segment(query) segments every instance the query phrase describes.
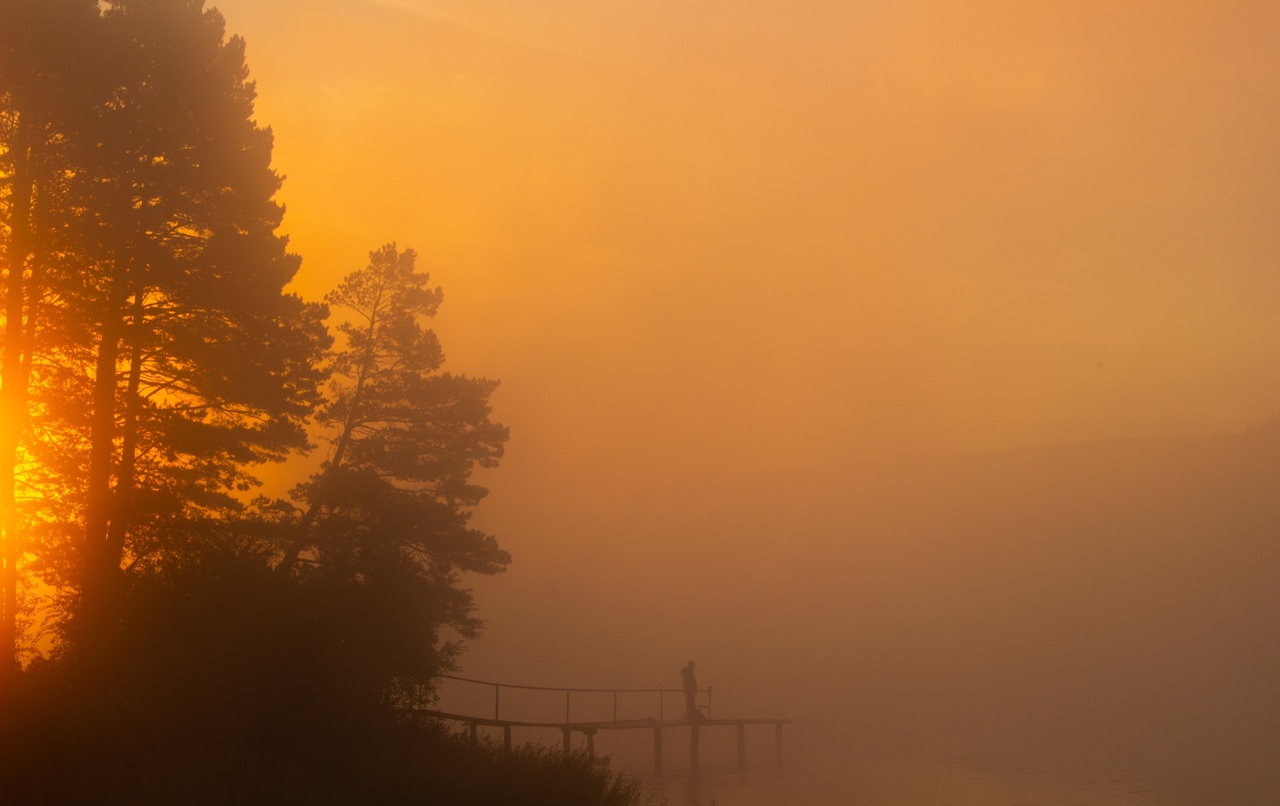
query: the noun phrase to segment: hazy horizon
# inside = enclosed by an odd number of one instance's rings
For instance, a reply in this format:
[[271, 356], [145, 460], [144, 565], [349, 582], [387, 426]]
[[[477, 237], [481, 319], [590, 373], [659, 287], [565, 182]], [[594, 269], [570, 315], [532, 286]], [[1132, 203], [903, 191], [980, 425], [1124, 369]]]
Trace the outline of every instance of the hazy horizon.
[[[1280, 164], [1274, 145], [1280, 135], [1280, 6], [1266, 3], [970, 3], [739, 4], [732, 13], [677, 3], [460, 3], [419, 0], [217, 0], [231, 32], [246, 36], [260, 123], [272, 125], [292, 247], [304, 257], [294, 289], [314, 299], [386, 240], [417, 249], [445, 300], [435, 324], [453, 371], [501, 380], [494, 417], [512, 428], [503, 465], [481, 477], [491, 492], [474, 519], [514, 555], [507, 573], [474, 584], [487, 632], [460, 660], [468, 676], [575, 687], [678, 685], [677, 669], [692, 656], [726, 709], [895, 724], [903, 739], [962, 741], [968, 725], [1059, 741], [1274, 741], [1274, 584], [1277, 469], [1274, 419], [1280, 410]], [[851, 698], [825, 706], [814, 690], [845, 684]]]

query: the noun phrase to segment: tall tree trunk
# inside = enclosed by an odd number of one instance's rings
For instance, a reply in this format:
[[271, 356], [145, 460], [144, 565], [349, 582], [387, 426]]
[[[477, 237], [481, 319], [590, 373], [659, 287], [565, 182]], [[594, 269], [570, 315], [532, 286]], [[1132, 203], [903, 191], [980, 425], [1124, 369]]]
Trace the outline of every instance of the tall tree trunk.
[[105, 555], [117, 568], [123, 557], [128, 531], [132, 520], [141, 398], [139, 394], [143, 356], [143, 341], [145, 322], [145, 290], [135, 290], [128, 350], [129, 368], [126, 389], [124, 420], [122, 428], [121, 452], [108, 524]]
[[334, 454], [322, 476], [317, 482], [317, 494], [298, 524], [295, 538], [286, 549], [283, 558], [274, 571], [278, 576], [285, 577], [291, 572], [300, 555], [311, 543], [311, 528], [323, 503], [323, 488], [325, 479], [340, 468], [356, 427], [359, 423], [360, 406], [365, 386], [374, 364], [374, 336], [377, 331], [378, 319], [373, 314], [367, 329], [368, 343], [352, 397], [351, 406], [343, 425], [343, 430], [336, 443]]
[[33, 175], [33, 155], [23, 136], [23, 123], [20, 119], [14, 152], [15, 169], [12, 182], [10, 234], [2, 356], [3, 365], [0, 371], [0, 522], [3, 533], [3, 548], [0, 552], [3, 568], [3, 622], [0, 627], [0, 675], [8, 675], [18, 666], [18, 588], [20, 581], [18, 570], [21, 554], [16, 505], [16, 466], [25, 417], [30, 364], [22, 349], [28, 342], [25, 330], [31, 323], [27, 321], [27, 299], [31, 295], [27, 283], [27, 266], [31, 256], [33, 209], [36, 202], [36, 187]]
[[323, 504], [323, 488], [325, 480], [341, 466], [344, 454], [354, 428], [354, 424], [348, 423], [338, 441], [333, 458], [317, 483], [317, 494], [298, 523], [295, 530], [296, 536], [286, 549], [283, 558], [274, 571], [277, 576], [283, 578], [290, 574], [301, 554], [311, 543], [311, 528]]
[[114, 319], [115, 293], [110, 293], [97, 350], [90, 428], [89, 470], [87, 488], [80, 611], [82, 616], [90, 621], [96, 621], [98, 610], [107, 605], [110, 589], [119, 570], [118, 560], [111, 557], [108, 548], [108, 534], [112, 505], [112, 483], [116, 429], [115, 417], [117, 384], [116, 370], [121, 344], [119, 325]]

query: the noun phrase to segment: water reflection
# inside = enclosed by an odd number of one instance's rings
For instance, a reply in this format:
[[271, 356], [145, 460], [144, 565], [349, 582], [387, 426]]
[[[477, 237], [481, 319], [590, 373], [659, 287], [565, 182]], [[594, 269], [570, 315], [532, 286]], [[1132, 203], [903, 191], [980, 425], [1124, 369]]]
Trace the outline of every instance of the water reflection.
[[1253, 759], [1240, 756], [1225, 760], [1206, 757], [1162, 759], [1134, 752], [1132, 758], [1120, 758], [1114, 753], [1091, 757], [1062, 753], [1008, 752], [967, 757], [937, 752], [928, 757], [858, 745], [837, 733], [812, 729], [796, 731], [798, 741], [785, 769], [766, 762], [742, 772], [723, 760], [704, 765], [697, 776], [686, 767], [655, 777], [650, 766], [633, 768], [654, 794], [653, 803], [668, 806], [993, 806], [1201, 806], [1274, 806], [1280, 802], [1280, 773], [1264, 762], [1261, 749]]
[[646, 782], [656, 797], [654, 803], [669, 806], [769, 806], [798, 803], [794, 799], [797, 790], [789, 781], [788, 777], [780, 773], [742, 772], [725, 768], [702, 769], [697, 776], [687, 771], [659, 778], [651, 776]]

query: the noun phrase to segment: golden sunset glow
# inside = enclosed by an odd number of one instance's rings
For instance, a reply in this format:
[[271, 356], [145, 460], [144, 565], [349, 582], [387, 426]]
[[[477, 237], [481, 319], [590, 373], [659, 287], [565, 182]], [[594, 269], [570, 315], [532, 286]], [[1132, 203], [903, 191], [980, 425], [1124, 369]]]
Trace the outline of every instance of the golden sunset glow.
[[[83, 307], [48, 326], [80, 346], [34, 369], [30, 407], [58, 425], [22, 456], [33, 486], [66, 484], [56, 515], [31, 516], [32, 575], [62, 580], [93, 557], [95, 528], [128, 574], [156, 572], [165, 594], [197, 610], [162, 569], [210, 566], [218, 580], [251, 580], [263, 609], [292, 613], [266, 578], [316, 593], [326, 613], [432, 613], [428, 655], [394, 662], [458, 675], [432, 679], [444, 714], [470, 707], [573, 722], [560, 688], [674, 689], [690, 657], [721, 715], [787, 719], [798, 770], [775, 791], [747, 776], [697, 788], [697, 729], [673, 752], [690, 755], [687, 791], [649, 772], [649, 737], [582, 733], [674, 804], [1086, 802], [1097, 806], [1268, 802], [1280, 779], [1255, 761], [1280, 748], [1279, 586], [1280, 540], [1280, 4], [1265, 1], [923, 0], [709, 4], [657, 0], [206, 0], [244, 42], [254, 121], [274, 138], [217, 120], [174, 153], [210, 146], [188, 173], [241, 159], [246, 180], [168, 194], [167, 174], [123, 145], [122, 177], [88, 183], [66, 229], [97, 221], [93, 196], [137, 184], [136, 216], [83, 255], [51, 237], [49, 277]], [[343, 598], [404, 560], [442, 599]], [[1042, 761], [1084, 789], [977, 772], [976, 749], [1023, 775]], [[5, 206], [21, 206], [19, 148], [0, 150]], [[38, 591], [71, 609], [103, 591], [41, 582]], [[157, 231], [176, 242], [206, 242], [212, 269], [177, 248], [151, 258]], [[150, 76], [120, 108], [146, 110], [169, 86]], [[334, 616], [348, 651], [377, 632]], [[262, 304], [243, 316], [210, 312], [243, 297]], [[729, 768], [731, 737], [703, 756]], [[1240, 801], [1218, 800], [1223, 780], [1242, 781]], [[286, 622], [266, 620], [263, 636], [293, 635]], [[856, 758], [860, 784], [832, 782]], [[73, 128], [49, 153], [75, 153]], [[394, 551], [359, 542], [394, 534]], [[470, 692], [473, 679], [514, 684]]]
[[[1276, 208], [1277, 12], [1266, 4], [1149, 3], [742, 5], [729, 12], [659, 4], [350, 2], [264, 4], [223, 0], [230, 27], [248, 37], [260, 118], [273, 126], [292, 243], [305, 257], [298, 288], [321, 289], [380, 237], [414, 243], [447, 296], [437, 325], [455, 363], [503, 381], [494, 402], [513, 437], [481, 517], [517, 558], [510, 572], [482, 588], [491, 630], [467, 663], [496, 669], [511, 652], [541, 658], [541, 636], [517, 627], [536, 599], [540, 619], [625, 584], [618, 611], [585, 629], [666, 638], [691, 650], [732, 622], [703, 625], [678, 613], [713, 613], [789, 563], [797, 580], [816, 562], [858, 563], [880, 538], [856, 526], [863, 506], [928, 456], [1070, 442], [1241, 430], [1274, 414], [1280, 397]], [[673, 586], [652, 594], [620, 579], [638, 569]], [[619, 650], [638, 679], [671, 665]], [[655, 620], [632, 620], [633, 602], [643, 601]]]

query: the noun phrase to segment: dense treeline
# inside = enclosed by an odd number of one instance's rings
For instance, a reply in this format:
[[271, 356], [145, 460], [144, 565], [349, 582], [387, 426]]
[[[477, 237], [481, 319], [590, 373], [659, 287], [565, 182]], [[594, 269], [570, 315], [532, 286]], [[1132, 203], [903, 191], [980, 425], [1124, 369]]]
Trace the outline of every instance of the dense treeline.
[[[462, 779], [515, 781], [547, 759], [466, 752], [430, 726], [407, 724], [402, 707], [425, 695], [458, 650], [441, 631], [473, 638], [478, 625], [460, 573], [499, 573], [510, 559], [493, 538], [469, 526], [469, 516], [486, 492], [472, 481], [473, 468], [496, 466], [508, 433], [489, 416], [493, 382], [446, 373], [441, 346], [425, 324], [442, 300], [410, 250], [385, 245], [318, 304], [285, 291], [300, 264], [282, 235], [270, 131], [256, 124], [242, 40], [226, 37], [222, 17], [198, 0], [16, 0], [0, 4], [0, 525], [3, 536], [3, 625], [0, 632], [6, 802], [114, 797], [172, 802], [361, 797], [371, 788], [428, 802], [465, 800]], [[563, 768], [556, 786], [508, 788], [553, 801], [627, 799], [631, 793], [585, 762]], [[323, 464], [284, 501], [255, 496], [255, 469], [307, 450], [323, 450]], [[502, 771], [467, 772], [489, 763]]]

